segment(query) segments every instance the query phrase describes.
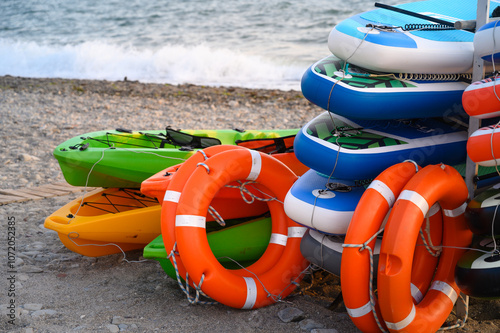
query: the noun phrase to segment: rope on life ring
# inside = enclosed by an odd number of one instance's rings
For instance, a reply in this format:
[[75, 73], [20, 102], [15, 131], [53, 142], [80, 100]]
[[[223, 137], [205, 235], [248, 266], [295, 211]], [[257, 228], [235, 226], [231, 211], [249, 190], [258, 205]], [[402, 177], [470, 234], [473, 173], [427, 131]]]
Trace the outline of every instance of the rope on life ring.
[[[385, 229], [379, 260], [377, 288], [381, 313], [387, 327], [392, 332], [435, 332], [441, 327], [452, 310], [460, 291], [454, 280], [454, 274], [456, 263], [472, 240], [472, 232], [468, 229], [464, 216], [468, 191], [462, 176], [453, 168], [445, 165], [429, 165], [416, 174], [407, 184], [397, 199]], [[443, 209], [443, 248], [432, 284], [420, 303], [416, 306], [411, 297], [410, 282], [415, 244], [425, 215], [437, 201]]]
[[[377, 235], [383, 230], [383, 223], [389, 211], [403, 188], [407, 183], [418, 171], [418, 167], [414, 162], [408, 161], [391, 166], [381, 173], [370, 185], [364, 193], [357, 206], [349, 226], [343, 247], [341, 267], [341, 286], [345, 306], [352, 321], [362, 332], [379, 332], [388, 330], [383, 323], [377, 299], [374, 294], [373, 277], [374, 272], [373, 255]], [[417, 244], [414, 264], [416, 265], [409, 287], [411, 286], [414, 302], [418, 304], [429, 285], [438, 259], [429, 253], [425, 247]], [[438, 205], [428, 213], [431, 229], [428, 236], [432, 243], [441, 241], [441, 213]]]
[[[161, 221], [161, 226], [162, 236], [165, 248], [169, 253], [169, 259], [176, 269], [176, 273], [181, 277], [184, 278], [186, 274], [182, 259], [176, 249], [175, 224], [175, 218], [178, 201], [187, 181], [199, 163], [206, 161], [210, 157], [222, 152], [237, 150], [246, 150], [246, 148], [232, 145], [216, 145], [198, 151], [182, 164], [171, 178], [166, 189], [162, 202]], [[251, 216], [253, 211], [257, 215], [264, 213], [267, 209], [266, 203], [257, 202], [252, 205], [247, 204], [245, 201], [241, 200], [241, 205], [234, 205], [230, 206], [226, 205], [217, 205], [217, 199], [211, 203], [217, 206], [218, 214], [225, 218], [235, 218]], [[233, 188], [228, 191], [234, 191]], [[221, 191], [219, 195], [223, 196]]]
[[[179, 199], [175, 224], [175, 234], [180, 255], [192, 281], [201, 291], [218, 302], [236, 308], [250, 309], [264, 306], [280, 300], [294, 290], [308, 264], [300, 253], [300, 241], [307, 228], [300, 226], [289, 219], [284, 212], [283, 201], [286, 194], [298, 177], [285, 165], [274, 158], [258, 152], [245, 149], [219, 153], [207, 160], [194, 171], [186, 183]], [[272, 193], [274, 200], [268, 202], [272, 218], [272, 235], [267, 249], [256, 263], [238, 271], [225, 269], [214, 256], [209, 246], [205, 230], [205, 218], [208, 207], [212, 199], [221, 187], [231, 182], [242, 179], [253, 180], [263, 185]]]

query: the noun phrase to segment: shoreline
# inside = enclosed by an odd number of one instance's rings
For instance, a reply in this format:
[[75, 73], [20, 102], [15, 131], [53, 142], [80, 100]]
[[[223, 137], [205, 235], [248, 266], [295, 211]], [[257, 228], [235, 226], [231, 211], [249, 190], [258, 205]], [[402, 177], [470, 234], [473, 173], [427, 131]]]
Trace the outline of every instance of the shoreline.
[[77, 94], [94, 93], [121, 96], [149, 98], [190, 98], [203, 96], [206, 99], [211, 100], [206, 96], [212, 94], [225, 96], [228, 100], [233, 99], [249, 99], [255, 101], [274, 101], [278, 98], [288, 101], [303, 98], [302, 92], [294, 90], [266, 89], [256, 89], [231, 86], [227, 87], [223, 86], [209, 86], [189, 84], [146, 83], [135, 80], [125, 80], [115, 81], [83, 79], [45, 78], [39, 78], [21, 77], [6, 75], [0, 77], [0, 90], [11, 90], [37, 92], [52, 93], [72, 93]]
[[[222, 305], [210, 306], [190, 306], [177, 284], [164, 273], [158, 263], [150, 261], [141, 263], [129, 262], [120, 255], [92, 258], [81, 256], [67, 250], [61, 243], [56, 233], [43, 227], [44, 218], [69, 201], [81, 196], [80, 192], [51, 198], [7, 204], [1, 207], [5, 213], [0, 235], [1, 239], [7, 239], [7, 222], [14, 218], [16, 237], [16, 269], [15, 278], [16, 325], [11, 326], [4, 317], [9, 274], [5, 264], [0, 271], [0, 293], [2, 297], [2, 318], [0, 328], [20, 332], [94, 331], [115, 333], [117, 329], [126, 332], [185, 332], [215, 330], [222, 332], [309, 332], [313, 329], [304, 322], [319, 324], [332, 332], [358, 332], [343, 308], [334, 311], [327, 309], [338, 292], [338, 279], [326, 274], [324, 284], [317, 280], [310, 293], [296, 294], [275, 305], [248, 311], [233, 309]], [[178, 86], [124, 81], [106, 81], [26, 78], [2, 76], [0, 80], [0, 109], [2, 128], [2, 139], [7, 143], [0, 166], [1, 188], [8, 189], [30, 188], [65, 181], [52, 152], [57, 145], [72, 137], [93, 131], [122, 127], [137, 130], [164, 128], [168, 125], [182, 129], [199, 128], [203, 129], [242, 128], [252, 129], [299, 128], [324, 110], [311, 104], [297, 91], [288, 91], [239, 88], [224, 88], [183, 85]], [[469, 320], [463, 329], [454, 329], [449, 332], [477, 331], [482, 332], [497, 332], [500, 328], [500, 300], [491, 301], [470, 299]], [[285, 323], [277, 317], [279, 312], [290, 307], [297, 308], [304, 312], [305, 319], [298, 322]], [[127, 252], [127, 260], [142, 261], [142, 251]], [[1, 251], [2, 262], [7, 263], [8, 252]]]

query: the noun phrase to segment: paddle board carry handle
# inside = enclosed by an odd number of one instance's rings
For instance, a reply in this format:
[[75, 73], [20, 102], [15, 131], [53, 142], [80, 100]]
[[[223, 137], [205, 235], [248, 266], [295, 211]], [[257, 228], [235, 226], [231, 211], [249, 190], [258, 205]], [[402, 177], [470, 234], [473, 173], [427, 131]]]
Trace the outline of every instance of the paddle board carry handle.
[[454, 24], [455, 29], [460, 30], [462, 30], [475, 31], [476, 27], [476, 20], [465, 20], [463, 21], [456, 21]]

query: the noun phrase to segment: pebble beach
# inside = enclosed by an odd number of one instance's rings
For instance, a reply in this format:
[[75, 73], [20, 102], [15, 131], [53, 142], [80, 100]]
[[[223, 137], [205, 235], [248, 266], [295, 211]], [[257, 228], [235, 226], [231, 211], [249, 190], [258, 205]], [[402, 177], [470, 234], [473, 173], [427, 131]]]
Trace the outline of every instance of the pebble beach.
[[[11, 203], [1, 206], [0, 249], [0, 331], [25, 332], [246, 332], [358, 332], [342, 305], [332, 306], [340, 290], [338, 277], [319, 271], [306, 277], [296, 292], [281, 302], [257, 310], [238, 310], [222, 305], [191, 305], [175, 281], [166, 275], [156, 261], [144, 260], [141, 250], [95, 258], [85, 257], [70, 251], [62, 245], [56, 232], [43, 228], [45, 218], [66, 203], [82, 195], [81, 191], [70, 194], [43, 199]], [[168, 126], [180, 129], [268, 129], [299, 128], [324, 110], [309, 103], [299, 91], [290, 91], [183, 85], [149, 84], [124, 79], [120, 81], [104, 81], [57, 79], [41, 79], [1, 76], [0, 81], [0, 115], [2, 151], [0, 161], [0, 189], [35, 188], [42, 185], [64, 182], [64, 178], [52, 153], [57, 145], [75, 136], [94, 131], [119, 128], [134, 130], [162, 129]], [[450, 332], [500, 332], [500, 301], [471, 299], [465, 327], [450, 330]], [[7, 237], [15, 227], [15, 267], [7, 267], [8, 250]], [[449, 321], [457, 319], [451, 314]]]

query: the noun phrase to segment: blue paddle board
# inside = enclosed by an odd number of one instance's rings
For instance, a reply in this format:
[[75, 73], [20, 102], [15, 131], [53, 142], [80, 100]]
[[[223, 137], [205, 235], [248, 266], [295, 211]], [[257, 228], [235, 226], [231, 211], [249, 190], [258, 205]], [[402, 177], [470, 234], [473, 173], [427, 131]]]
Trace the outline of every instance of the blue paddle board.
[[[428, 0], [401, 4], [392, 7], [422, 15], [418, 17], [384, 8], [374, 9], [351, 17], [337, 24], [332, 30], [328, 39], [328, 45], [331, 52], [338, 57], [351, 63], [368, 69], [383, 72], [447, 74], [471, 72], [472, 68], [474, 47], [473, 46], [474, 32], [451, 28], [456, 21], [476, 20], [477, 1], [435, 0]], [[490, 5], [490, 14], [499, 4], [492, 1]]]
[[301, 82], [301, 89], [305, 98], [324, 109], [345, 117], [356, 119], [409, 119], [458, 115], [466, 115], [462, 105], [462, 94], [469, 84], [470, 74], [432, 76], [436, 79], [421, 80], [427, 76], [417, 75], [381, 74], [352, 65], [347, 66], [344, 61], [335, 56], [331, 55], [320, 60], [309, 67], [303, 75]]
[[466, 156], [467, 130], [454, 123], [448, 123], [444, 120], [431, 118], [414, 120], [387, 121], [351, 120], [328, 112], [324, 112], [312, 120], [299, 130], [294, 142], [294, 149], [296, 157], [306, 166], [326, 176], [330, 176], [337, 179], [360, 180], [373, 179], [388, 167], [406, 160], [413, 160], [421, 166], [432, 164], [444, 163], [450, 165], [465, 163]]

